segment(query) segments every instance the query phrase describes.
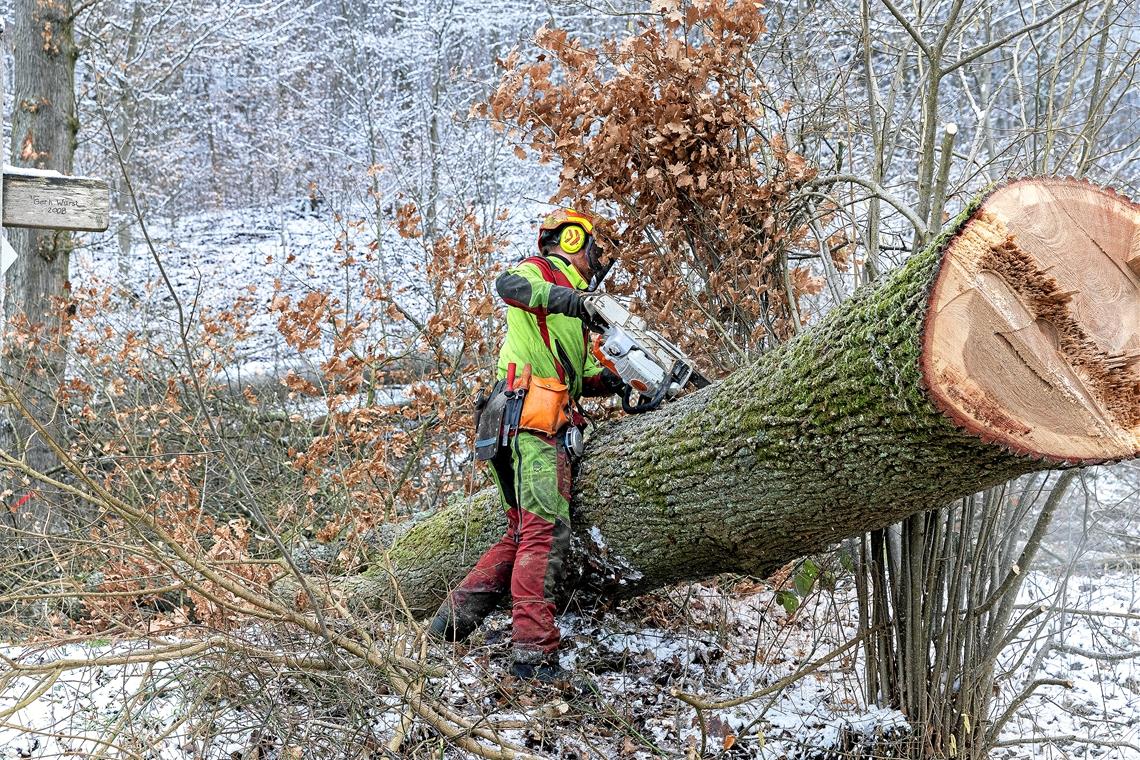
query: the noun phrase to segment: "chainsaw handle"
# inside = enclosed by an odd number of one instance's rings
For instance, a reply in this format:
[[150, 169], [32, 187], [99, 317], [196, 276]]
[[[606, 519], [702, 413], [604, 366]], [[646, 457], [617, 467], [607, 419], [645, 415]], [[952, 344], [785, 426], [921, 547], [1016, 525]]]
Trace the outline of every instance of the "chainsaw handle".
[[671, 384], [677, 379], [679, 370], [685, 367], [681, 361], [675, 361], [668, 375], [661, 384], [654, 396], [647, 401], [636, 404], [632, 404], [632, 394], [636, 390], [627, 384], [622, 394], [622, 409], [628, 414], [635, 414], [648, 412], [657, 409], [663, 401]]
[[653, 399], [647, 402], [635, 404], [632, 403], [632, 396], [635, 391], [631, 386], [625, 385], [621, 400], [622, 410], [628, 414], [636, 414], [648, 412], [655, 410], [662, 403], [664, 396], [664, 392], [660, 389]]

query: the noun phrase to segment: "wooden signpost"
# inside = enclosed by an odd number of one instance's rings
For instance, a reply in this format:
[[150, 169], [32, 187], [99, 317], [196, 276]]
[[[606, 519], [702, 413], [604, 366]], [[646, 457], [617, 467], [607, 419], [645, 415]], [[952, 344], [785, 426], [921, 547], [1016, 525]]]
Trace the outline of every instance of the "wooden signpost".
[[[0, 207], [3, 227], [22, 227], [82, 231], [105, 231], [109, 224], [110, 202], [109, 188], [105, 181], [91, 178], [66, 176], [54, 171], [4, 166], [2, 182], [0, 186]], [[7, 51], [9, 34], [0, 20], [0, 109], [4, 101], [4, 86], [6, 79], [4, 56]], [[7, 241], [6, 235], [0, 229], [0, 276], [15, 262], [17, 255]], [[3, 134], [3, 115], [0, 111], [0, 135]]]
[[2, 206], [3, 226], [60, 229], [80, 231], [105, 231], [109, 224], [110, 200], [108, 184], [104, 180], [65, 176], [58, 173], [6, 167], [3, 172]]
[[[5, 166], [0, 187], [0, 204], [3, 226], [82, 231], [105, 231], [109, 225], [110, 203], [109, 187], [105, 181], [89, 178], [66, 176], [56, 172]], [[8, 243], [6, 235], [0, 233], [0, 276], [16, 261], [17, 255]]]

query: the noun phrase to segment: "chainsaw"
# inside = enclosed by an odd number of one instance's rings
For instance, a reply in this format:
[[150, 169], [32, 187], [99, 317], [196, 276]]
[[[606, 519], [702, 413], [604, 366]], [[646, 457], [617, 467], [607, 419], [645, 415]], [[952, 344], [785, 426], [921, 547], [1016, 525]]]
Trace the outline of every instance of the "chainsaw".
[[592, 327], [597, 334], [592, 345], [593, 354], [600, 364], [617, 375], [623, 381], [622, 409], [631, 414], [647, 412], [657, 409], [665, 400], [674, 398], [686, 387], [702, 388], [709, 384], [709, 380], [696, 370], [692, 361], [675, 345], [648, 328], [644, 320], [633, 314], [611, 295], [595, 292], [587, 296], [592, 317]]

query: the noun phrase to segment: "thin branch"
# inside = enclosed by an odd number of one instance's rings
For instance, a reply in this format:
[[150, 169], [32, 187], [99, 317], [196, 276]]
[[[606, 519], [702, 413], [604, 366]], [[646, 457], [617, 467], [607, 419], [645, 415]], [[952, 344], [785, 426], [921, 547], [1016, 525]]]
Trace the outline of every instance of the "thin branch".
[[1120, 652], [1105, 653], [1065, 644], [1054, 644], [1054, 650], [1076, 655], [1093, 660], [1107, 662], [1119, 662], [1132, 659], [1140, 658], [1140, 650]]
[[922, 51], [928, 60], [934, 63], [935, 57], [933, 49], [928, 45], [919, 32], [901, 13], [890, 0], [880, 0], [883, 4], [902, 26], [906, 32], [910, 35]]
[[1010, 33], [992, 42], [975, 48], [941, 70], [941, 74], [947, 74], [998, 48], [1019, 37], [1034, 31], [1048, 24], [1060, 16], [1081, 5], [1085, 4], [1088, 0], [1074, 0], [1072, 2], [1050, 15], [1039, 21]]
[[1049, 736], [1031, 737], [1012, 739], [995, 742], [991, 746], [995, 748], [1033, 744], [1051, 744], [1074, 743], [1096, 746], [1119, 748], [1128, 748], [1140, 753], [1140, 746], [1128, 742], [1075, 736], [1077, 735], [1062, 735], [1058, 736]]
[[866, 188], [874, 193], [893, 207], [906, 218], [920, 235], [924, 236], [928, 235], [928, 227], [915, 212], [900, 199], [877, 183], [856, 175], [846, 174], [835, 174], [813, 179], [809, 184], [813, 186], [824, 185], [830, 185], [842, 182], [857, 184]]
[[990, 726], [990, 736], [997, 736], [1005, 725], [1026, 700], [1039, 688], [1045, 686], [1060, 686], [1066, 689], [1073, 689], [1073, 682], [1067, 679], [1049, 678], [1042, 678], [1032, 682], [1015, 698], [1001, 715]]
[[[1075, 608], [1060, 607], [1058, 608], [1050, 608], [1054, 613], [1093, 617], [1121, 618], [1125, 619], [1140, 620], [1140, 613], [1134, 613], [1114, 611], [1106, 611]], [[1041, 605], [1020, 604], [1015, 606], [1014, 609], [1035, 609]]]

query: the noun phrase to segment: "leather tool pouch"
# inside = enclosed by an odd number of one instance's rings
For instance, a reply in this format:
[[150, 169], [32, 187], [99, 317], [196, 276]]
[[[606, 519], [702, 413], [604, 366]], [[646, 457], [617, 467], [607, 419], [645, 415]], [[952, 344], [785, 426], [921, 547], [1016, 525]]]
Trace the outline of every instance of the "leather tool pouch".
[[506, 382], [500, 380], [493, 387], [489, 396], [476, 404], [475, 413], [475, 456], [477, 460], [484, 461], [494, 459], [500, 448], [507, 401], [504, 391]]
[[567, 386], [555, 378], [532, 377], [524, 399], [519, 428], [549, 435], [554, 435], [570, 422], [569, 408], [570, 400]]

